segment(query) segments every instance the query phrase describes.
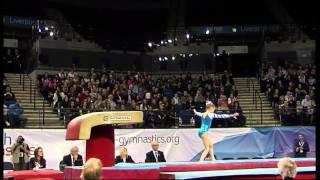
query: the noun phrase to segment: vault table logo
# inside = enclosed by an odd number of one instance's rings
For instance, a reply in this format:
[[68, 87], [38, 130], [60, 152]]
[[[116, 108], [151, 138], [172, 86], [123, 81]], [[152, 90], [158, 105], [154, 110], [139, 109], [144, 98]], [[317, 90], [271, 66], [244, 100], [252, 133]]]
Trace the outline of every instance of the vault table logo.
[[132, 117], [129, 115], [107, 115], [103, 117], [103, 120], [106, 121], [112, 121], [110, 122], [115, 121], [117, 122], [121, 121], [120, 122], [122, 121], [127, 122], [132, 120]]

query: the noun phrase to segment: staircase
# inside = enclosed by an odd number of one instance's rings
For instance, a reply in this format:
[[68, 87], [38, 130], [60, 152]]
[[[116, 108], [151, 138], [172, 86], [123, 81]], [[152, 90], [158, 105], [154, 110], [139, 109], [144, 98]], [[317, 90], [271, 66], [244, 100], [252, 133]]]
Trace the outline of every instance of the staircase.
[[[236, 88], [238, 91], [238, 98], [240, 105], [242, 108], [244, 114], [247, 118], [246, 126], [249, 127], [269, 127], [280, 126], [280, 123], [276, 120], [274, 118], [274, 113], [270, 102], [267, 98], [263, 93], [260, 93], [260, 85], [255, 77], [250, 77], [248, 78], [233, 78]], [[252, 85], [257, 92], [256, 95], [256, 103], [253, 102], [253, 90]], [[260, 106], [260, 102], [259, 95], [260, 95], [262, 104]], [[261, 106], [262, 108], [262, 121], [261, 118]]]
[[[20, 82], [20, 74], [16, 74], [6, 73], [5, 76], [7, 81], [16, 97], [21, 100], [21, 105], [24, 109], [23, 115], [27, 120], [25, 124], [25, 128], [64, 128], [62, 120], [59, 120], [57, 113], [53, 112], [53, 110], [39, 92], [38, 89], [34, 91], [34, 88], [37, 87], [31, 78], [25, 75], [21, 79], [21, 85]], [[32, 90], [31, 97], [32, 97], [30, 100], [30, 85]], [[24, 90], [22, 83], [24, 78]], [[42, 122], [44, 118], [44, 123]], [[35, 96], [34, 98], [34, 93], [35, 92]]]

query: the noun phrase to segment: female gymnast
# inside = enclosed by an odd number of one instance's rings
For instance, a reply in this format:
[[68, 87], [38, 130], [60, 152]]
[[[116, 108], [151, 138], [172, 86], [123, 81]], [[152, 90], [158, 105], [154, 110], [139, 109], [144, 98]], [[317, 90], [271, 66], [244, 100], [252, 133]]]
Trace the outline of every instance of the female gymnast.
[[235, 113], [231, 115], [227, 114], [216, 114], [214, 113], [215, 109], [215, 105], [212, 102], [208, 101], [206, 103], [206, 111], [203, 113], [197, 112], [194, 108], [193, 110], [196, 115], [200, 117], [201, 117], [201, 127], [199, 131], [198, 130], [198, 134], [201, 139], [203, 143], [205, 148], [201, 156], [199, 161], [202, 162], [207, 156], [209, 152], [209, 156], [210, 155], [212, 161], [215, 160], [213, 149], [213, 145], [209, 137], [208, 132], [209, 128], [211, 127], [212, 119], [215, 118], [229, 118], [231, 117], [236, 118], [239, 114], [240, 113]]

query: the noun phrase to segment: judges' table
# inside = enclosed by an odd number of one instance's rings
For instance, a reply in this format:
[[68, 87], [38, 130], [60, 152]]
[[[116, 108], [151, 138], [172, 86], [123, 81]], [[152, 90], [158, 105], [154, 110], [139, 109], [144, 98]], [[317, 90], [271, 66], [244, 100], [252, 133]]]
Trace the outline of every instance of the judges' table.
[[28, 179], [42, 179], [46, 178], [51, 179], [55, 179], [59, 180], [60, 179], [64, 179], [64, 173], [60, 171], [49, 169], [41, 169], [39, 170], [29, 170], [15, 171], [5, 172], [4, 175], [4, 179], [7, 179], [12, 177], [15, 180], [19, 180], [19, 179], [23, 180]]

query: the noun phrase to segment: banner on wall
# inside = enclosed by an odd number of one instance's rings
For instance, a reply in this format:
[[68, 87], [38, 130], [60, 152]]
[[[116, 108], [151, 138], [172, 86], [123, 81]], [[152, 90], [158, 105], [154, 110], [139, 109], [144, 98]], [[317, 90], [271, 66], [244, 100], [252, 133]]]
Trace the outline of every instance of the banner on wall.
[[[305, 138], [308, 142], [310, 147], [310, 151], [307, 157], [315, 157], [315, 127], [278, 127], [276, 128], [214, 128], [210, 129], [209, 134], [214, 145], [214, 151], [217, 159], [221, 159], [225, 157], [231, 157], [235, 158], [240, 157], [285, 157], [283, 156], [293, 157], [294, 144], [297, 137], [298, 133], [304, 134]], [[203, 150], [203, 145], [197, 134], [198, 129], [115, 129], [115, 155], [119, 155], [118, 151], [121, 146], [126, 146], [129, 154], [135, 162], [145, 162], [145, 154], [151, 150], [151, 141], [158, 141], [160, 145], [159, 150], [163, 151], [167, 161], [194, 161], [198, 160]], [[65, 141], [65, 130], [61, 130], [43, 129], [39, 130], [15, 129], [5, 129], [3, 134], [4, 152], [4, 161], [11, 161], [10, 148], [18, 136], [21, 135], [25, 138], [25, 142], [30, 146], [33, 158], [33, 150], [39, 146], [43, 147], [45, 159], [47, 160], [47, 168], [59, 169], [59, 163], [64, 155], [69, 154], [70, 148], [75, 145], [79, 147], [80, 154], [85, 156], [85, 141]]]
[[44, 152], [44, 157], [46, 160], [46, 164], [47, 168], [52, 169], [59, 169], [59, 163], [63, 158], [63, 156], [69, 154], [71, 147], [75, 146], [79, 146], [79, 154], [85, 156], [85, 141], [81, 140], [73, 141], [65, 141], [65, 129], [38, 129], [40, 130], [34, 129], [4, 129], [3, 136], [4, 162], [11, 162], [11, 147], [15, 142], [18, 136], [21, 135], [24, 137], [25, 141], [29, 146], [31, 150], [31, 157], [33, 157], [33, 151], [39, 146], [43, 148]]
[[[282, 127], [280, 128], [224, 128], [210, 129], [209, 134], [214, 145], [214, 152], [218, 159], [222, 159], [226, 157], [238, 158], [239, 157], [247, 157], [251, 158], [256, 157], [283, 157], [285, 156], [294, 157], [294, 144], [298, 133], [304, 134], [305, 138], [309, 143], [310, 147], [309, 157], [315, 157], [315, 127]], [[117, 129], [115, 132], [115, 139], [116, 151], [115, 153], [117, 156], [120, 146], [126, 146], [128, 150], [129, 155], [131, 155], [135, 162], [144, 162], [147, 152], [151, 151], [151, 147], [150, 142], [155, 141], [159, 141], [159, 150], [163, 151], [167, 161], [194, 161], [199, 160], [201, 154], [204, 148], [200, 139], [197, 135], [198, 129]]]

